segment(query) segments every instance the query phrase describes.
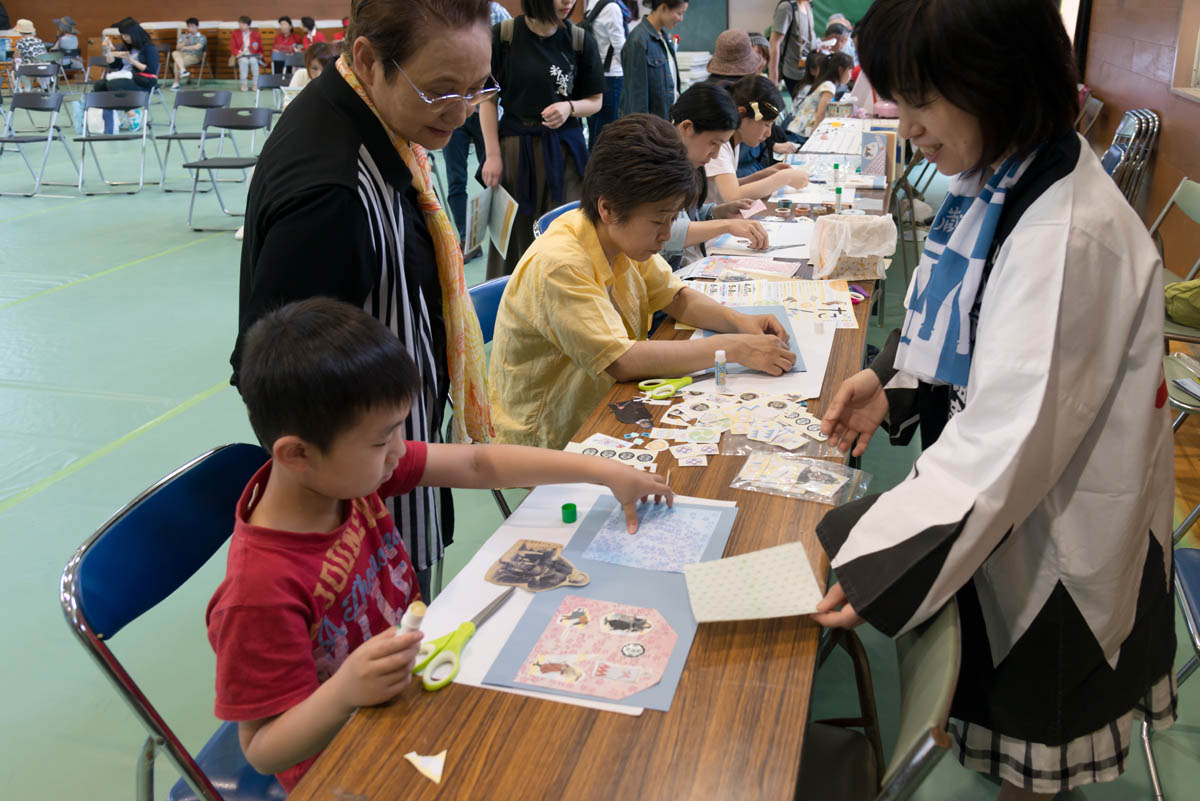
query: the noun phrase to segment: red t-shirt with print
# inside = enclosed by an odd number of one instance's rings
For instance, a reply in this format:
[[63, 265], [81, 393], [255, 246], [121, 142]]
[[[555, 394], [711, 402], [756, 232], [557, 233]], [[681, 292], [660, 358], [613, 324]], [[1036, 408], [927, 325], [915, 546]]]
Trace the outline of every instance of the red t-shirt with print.
[[[226, 576], [209, 603], [206, 617], [209, 640], [217, 656], [215, 716], [227, 721], [250, 721], [279, 715], [304, 700], [337, 670], [350, 652], [374, 635], [396, 625], [411, 602], [420, 598], [415, 573], [398, 531], [381, 498], [407, 493], [417, 486], [426, 468], [427, 446], [422, 442], [407, 442], [407, 452], [388, 481], [373, 495], [346, 502], [345, 522], [330, 533], [300, 533], [271, 530], [246, 523], [268, 480], [272, 466], [270, 461], [255, 474], [241, 496], [228, 554]], [[314, 760], [315, 755], [276, 776], [289, 793]]]

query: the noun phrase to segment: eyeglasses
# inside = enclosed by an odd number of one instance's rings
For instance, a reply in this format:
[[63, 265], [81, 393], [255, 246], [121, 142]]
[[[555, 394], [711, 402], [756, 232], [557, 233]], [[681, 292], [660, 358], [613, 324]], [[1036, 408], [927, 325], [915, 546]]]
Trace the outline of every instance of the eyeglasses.
[[502, 90], [495, 78], [489, 75], [485, 86], [480, 90], [466, 94], [451, 93], [431, 98], [424, 92], [416, 86], [404, 70], [396, 61], [392, 60], [393, 64], [409, 84], [420, 99], [434, 112], [441, 112], [458, 103], [464, 103], [469, 107], [475, 107], [497, 95]]

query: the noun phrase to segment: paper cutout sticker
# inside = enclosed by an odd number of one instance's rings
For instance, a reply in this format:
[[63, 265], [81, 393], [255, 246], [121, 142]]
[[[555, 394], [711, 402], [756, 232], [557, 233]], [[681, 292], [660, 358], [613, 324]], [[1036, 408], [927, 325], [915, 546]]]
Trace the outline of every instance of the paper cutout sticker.
[[562, 556], [562, 544], [530, 540], [519, 540], [496, 562], [490, 567], [485, 576], [486, 581], [497, 585], [522, 587], [530, 592], [539, 592], [553, 589], [565, 585], [576, 587], [588, 585], [590, 578], [588, 574], [577, 570], [571, 562]]
[[[661, 680], [679, 637], [657, 610], [574, 596], [564, 598], [515, 676], [513, 684], [550, 688], [575, 694], [618, 700], [652, 687]], [[587, 622], [567, 626], [559, 624], [568, 619]]]
[[440, 783], [443, 774], [445, 758], [448, 751], [444, 750], [437, 755], [425, 756], [412, 752], [405, 754], [405, 759], [409, 761], [422, 775], [436, 783]]
[[610, 409], [612, 410], [618, 421], [627, 424], [637, 424], [643, 427], [650, 428], [651, 414], [641, 400], [635, 398], [622, 402], [609, 404]]

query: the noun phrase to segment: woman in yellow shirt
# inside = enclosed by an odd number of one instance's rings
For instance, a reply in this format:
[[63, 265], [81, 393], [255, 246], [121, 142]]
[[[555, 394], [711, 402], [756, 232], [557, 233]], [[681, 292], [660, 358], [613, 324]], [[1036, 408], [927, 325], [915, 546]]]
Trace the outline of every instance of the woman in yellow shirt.
[[[698, 179], [676, 128], [652, 114], [634, 114], [607, 125], [592, 152], [583, 181], [581, 209], [562, 215], [524, 254], [510, 280], [500, 305], [489, 371], [490, 396], [497, 441], [562, 448], [614, 382], [686, 374], [713, 366], [715, 351], [723, 348], [729, 360], [776, 376], [791, 368], [796, 358], [786, 344], [786, 334], [773, 315], [743, 315], [685, 287], [659, 255], [679, 211], [694, 201]], [[682, 341], [647, 341], [651, 314], [660, 310], [685, 324], [722, 333], [708, 338]]]

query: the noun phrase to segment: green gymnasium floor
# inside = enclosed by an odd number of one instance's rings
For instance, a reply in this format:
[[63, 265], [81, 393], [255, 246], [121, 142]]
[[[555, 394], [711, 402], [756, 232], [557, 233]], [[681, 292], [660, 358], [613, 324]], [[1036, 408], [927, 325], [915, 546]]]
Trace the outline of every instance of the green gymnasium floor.
[[[0, 672], [5, 699], [0, 745], [0, 798], [121, 800], [132, 796], [135, 757], [145, 734], [67, 630], [57, 601], [58, 576], [76, 547], [117, 508], [167, 472], [215, 444], [252, 439], [237, 393], [228, 386], [228, 355], [235, 331], [240, 244], [231, 234], [195, 233], [186, 227], [187, 194], [163, 194], [155, 185], [134, 196], [78, 197], [71, 188], [46, 188], [71, 198], [0, 198], [0, 547], [10, 575], [0, 603], [9, 611], [4, 632], [12, 649]], [[197, 750], [217, 724], [212, 715], [214, 662], [204, 631], [204, 606], [223, 573], [223, 553], [203, 569], [185, 588], [114, 640], [114, 650], [187, 745]], [[1169, 798], [1190, 798], [1200, 777], [1200, 684], [1192, 682], [1181, 697], [1181, 721], [1155, 743]], [[499, 523], [499, 515], [487, 492], [457, 493], [458, 531], [446, 563], [449, 579]], [[889, 640], [862, 629], [872, 663], [886, 747], [894, 736], [897, 711], [894, 651]], [[945, 759], [917, 796], [922, 799], [991, 799], [995, 786]], [[814, 716], [833, 717], [855, 706], [853, 683], [845, 659], [836, 655], [816, 678]], [[1073, 797], [1095, 799], [1147, 798], [1149, 784], [1141, 752], [1136, 748], [1121, 782], [1077, 792]], [[879, 489], [903, 478], [914, 455], [877, 441], [864, 460]], [[106, 146], [106, 170], [111, 178], [136, 174], [136, 157], [126, 142]], [[0, 161], [0, 191], [20, 191], [29, 183], [21, 158], [7, 151]], [[898, 265], [888, 283], [888, 324], [898, 321], [905, 279]], [[51, 151], [49, 180], [75, 180], [60, 146]], [[196, 200], [203, 221], [225, 225], [210, 194]], [[168, 762], [160, 759], [157, 774], [160, 799], [177, 776]], [[469, 284], [483, 280], [484, 262], [476, 259], [467, 269]], [[170, 178], [177, 186], [187, 178], [174, 151]], [[240, 209], [245, 187], [231, 184], [226, 199]], [[884, 330], [872, 325], [871, 342], [881, 342]], [[252, 97], [234, 92], [236, 105], [248, 105]], [[199, 114], [184, 117], [197, 126]]]

